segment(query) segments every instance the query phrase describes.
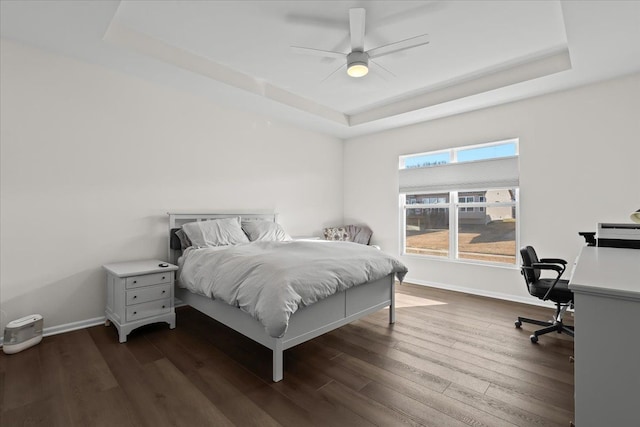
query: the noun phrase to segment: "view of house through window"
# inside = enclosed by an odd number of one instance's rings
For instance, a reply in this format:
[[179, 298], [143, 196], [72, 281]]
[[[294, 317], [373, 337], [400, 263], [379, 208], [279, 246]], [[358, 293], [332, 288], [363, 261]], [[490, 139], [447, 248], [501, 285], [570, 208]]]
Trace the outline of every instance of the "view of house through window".
[[[461, 260], [508, 264], [516, 264], [517, 234], [517, 214], [518, 192], [516, 175], [517, 171], [517, 139], [504, 142], [473, 147], [463, 147], [446, 152], [430, 153], [401, 157], [400, 162], [401, 169], [426, 169], [407, 171], [406, 177], [401, 171], [400, 195], [403, 208], [404, 253]], [[489, 168], [495, 176], [490, 181], [510, 185], [490, 188], [481, 186], [487, 183], [487, 174], [482, 170]], [[451, 169], [456, 164], [487, 161], [483, 164], [476, 164], [472, 170], [460, 164], [456, 170]], [[442, 187], [441, 191], [424, 191], [433, 188]], [[501, 159], [500, 164], [490, 162], [494, 159]], [[422, 191], [411, 191], [422, 187]]]

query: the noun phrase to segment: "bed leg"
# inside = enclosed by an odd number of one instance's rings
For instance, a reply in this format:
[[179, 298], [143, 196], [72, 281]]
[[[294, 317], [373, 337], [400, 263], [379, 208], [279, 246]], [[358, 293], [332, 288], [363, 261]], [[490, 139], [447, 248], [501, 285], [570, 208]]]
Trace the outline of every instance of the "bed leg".
[[273, 350], [273, 382], [280, 382], [283, 378], [283, 346], [281, 340], [276, 340], [276, 344]]
[[395, 281], [392, 277], [391, 286], [390, 304], [389, 311], [389, 322], [390, 324], [394, 324], [396, 320], [395, 311]]

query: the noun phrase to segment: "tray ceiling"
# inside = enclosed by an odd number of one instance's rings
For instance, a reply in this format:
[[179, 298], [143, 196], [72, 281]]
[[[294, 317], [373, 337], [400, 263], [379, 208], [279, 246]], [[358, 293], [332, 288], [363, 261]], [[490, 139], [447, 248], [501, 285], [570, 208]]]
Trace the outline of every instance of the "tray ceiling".
[[[2, 2], [2, 36], [75, 57], [206, 96], [233, 107], [247, 109], [344, 138], [547, 93], [640, 70], [640, 2], [478, 1], [368, 1], [112, 1], [109, 2], [59, 1]], [[362, 7], [366, 10], [365, 50], [428, 32], [430, 44], [381, 57], [376, 61], [394, 76], [372, 65], [370, 74], [358, 80], [347, 76], [345, 68], [338, 59], [329, 59], [292, 53], [291, 45], [343, 52], [349, 52], [349, 8]]]

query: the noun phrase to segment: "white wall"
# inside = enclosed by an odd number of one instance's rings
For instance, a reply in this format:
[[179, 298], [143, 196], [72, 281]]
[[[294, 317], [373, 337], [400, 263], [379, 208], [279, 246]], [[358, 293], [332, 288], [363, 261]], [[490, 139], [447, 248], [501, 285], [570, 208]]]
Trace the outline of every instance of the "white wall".
[[[584, 241], [577, 233], [581, 231], [595, 231], [597, 222], [630, 222], [629, 214], [640, 207], [640, 73], [616, 80], [424, 123], [346, 141], [344, 162], [345, 172], [345, 222], [360, 221], [368, 223], [374, 230], [374, 242], [393, 255], [400, 253], [400, 238], [398, 196], [398, 155], [414, 153], [501, 140], [514, 137], [520, 138], [520, 214], [521, 245], [533, 245], [541, 257], [560, 257], [573, 261]], [[531, 302], [517, 268], [498, 268], [405, 256], [400, 258], [410, 269], [406, 280], [426, 284], [432, 284]]]
[[91, 65], [4, 40], [0, 47], [1, 135], [1, 220], [0, 331], [9, 320], [33, 313], [43, 314], [46, 328], [104, 316], [104, 263], [153, 257], [166, 258], [167, 210], [274, 210], [280, 213], [280, 221], [291, 235], [319, 234], [322, 227], [341, 223], [343, 211], [342, 142], [337, 139], [283, 125], [263, 117], [225, 109], [200, 98]]
[[[521, 160], [521, 244], [532, 244], [544, 255], [574, 259], [582, 243], [576, 232], [595, 229], [597, 221], [627, 222], [629, 213], [640, 207], [638, 176], [640, 152], [640, 75], [349, 140], [344, 145], [337, 139], [283, 125], [260, 116], [229, 110], [192, 95], [5, 40], [0, 44], [0, 210], [0, 329], [11, 319], [37, 312], [44, 315], [47, 328], [104, 316], [104, 277], [101, 264], [130, 259], [166, 256], [167, 210], [272, 209], [281, 213], [280, 220], [292, 235], [318, 234], [323, 226], [345, 222], [366, 222], [374, 229], [374, 242], [393, 254], [400, 254], [397, 173], [398, 155], [519, 137]], [[530, 301], [518, 271], [402, 256], [410, 271], [408, 279]]]

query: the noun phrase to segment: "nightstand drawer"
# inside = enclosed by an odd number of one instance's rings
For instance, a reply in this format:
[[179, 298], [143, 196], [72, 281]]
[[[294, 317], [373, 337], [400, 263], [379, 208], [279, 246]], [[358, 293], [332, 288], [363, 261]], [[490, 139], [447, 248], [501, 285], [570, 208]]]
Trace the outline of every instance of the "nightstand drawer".
[[126, 307], [126, 321], [133, 321], [170, 312], [171, 310], [171, 299], [165, 299], [163, 300], [153, 301]]
[[165, 273], [159, 273], [136, 276], [128, 277], [126, 279], [126, 289], [165, 283], [170, 283], [172, 279], [173, 273], [171, 272], [167, 272]]
[[170, 296], [171, 286], [171, 283], [166, 284], [134, 289], [135, 290], [126, 291], [126, 304], [127, 306], [166, 298]]

